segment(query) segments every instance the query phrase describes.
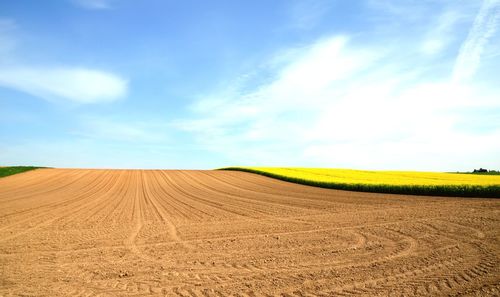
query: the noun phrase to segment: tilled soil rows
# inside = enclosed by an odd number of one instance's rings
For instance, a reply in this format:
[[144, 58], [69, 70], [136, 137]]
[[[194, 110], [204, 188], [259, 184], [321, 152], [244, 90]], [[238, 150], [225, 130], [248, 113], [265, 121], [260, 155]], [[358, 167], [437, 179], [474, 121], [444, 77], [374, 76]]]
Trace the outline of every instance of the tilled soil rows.
[[105, 170], [40, 169], [0, 179], [0, 296], [370, 296], [496, 296], [500, 295], [500, 199], [427, 197], [364, 193], [322, 189], [285, 182], [245, 172], [171, 170]]

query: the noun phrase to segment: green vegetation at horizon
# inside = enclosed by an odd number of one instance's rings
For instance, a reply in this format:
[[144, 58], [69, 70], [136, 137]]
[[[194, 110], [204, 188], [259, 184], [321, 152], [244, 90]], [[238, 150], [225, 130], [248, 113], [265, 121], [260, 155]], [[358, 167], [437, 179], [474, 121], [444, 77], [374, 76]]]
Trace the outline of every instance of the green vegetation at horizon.
[[255, 167], [227, 167], [220, 170], [234, 170], [254, 173], [290, 182], [319, 187], [334, 189], [367, 192], [399, 194], [439, 196], [474, 197], [485, 197], [500, 198], [500, 177], [492, 173], [468, 173], [464, 174], [454, 173], [421, 172], [401, 171], [373, 171], [315, 168], [277, 168]]
[[12, 166], [8, 167], [0, 167], [0, 178], [28, 171], [40, 168], [44, 168], [43, 167], [27, 166]]
[[493, 171], [483, 172], [455, 172], [453, 173], [460, 174], [466, 174], [483, 175], [500, 175], [500, 171], [499, 171], [491, 170]]

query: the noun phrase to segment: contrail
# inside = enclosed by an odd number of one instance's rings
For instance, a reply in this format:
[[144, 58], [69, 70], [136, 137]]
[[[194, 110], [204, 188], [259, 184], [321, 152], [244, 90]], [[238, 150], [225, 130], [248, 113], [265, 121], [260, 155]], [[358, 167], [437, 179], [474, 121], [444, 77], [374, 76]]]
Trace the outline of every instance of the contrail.
[[500, 17], [500, 0], [485, 0], [482, 5], [477, 15], [466, 39], [463, 43], [461, 47], [454, 66], [453, 73], [453, 81], [462, 81], [471, 78], [476, 72], [480, 63], [482, 53], [490, 38], [494, 35], [499, 23]]

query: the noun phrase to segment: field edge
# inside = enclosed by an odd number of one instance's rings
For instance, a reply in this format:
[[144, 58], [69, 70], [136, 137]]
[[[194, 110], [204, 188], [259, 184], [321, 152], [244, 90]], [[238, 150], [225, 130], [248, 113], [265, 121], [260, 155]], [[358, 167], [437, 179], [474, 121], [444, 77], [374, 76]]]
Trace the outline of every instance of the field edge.
[[4, 167], [0, 167], [0, 178], [1, 178], [17, 174], [33, 170], [41, 168], [45, 168], [47, 167], [27, 166], [8, 166]]
[[485, 186], [475, 185], [442, 186], [416, 185], [386, 185], [352, 184], [342, 183], [324, 182], [309, 180], [272, 173], [264, 171], [242, 167], [224, 167], [217, 170], [239, 171], [257, 174], [289, 182], [305, 185], [331, 189], [344, 190], [362, 192], [396, 194], [453, 197], [495, 198], [500, 198], [500, 185], [489, 185]]

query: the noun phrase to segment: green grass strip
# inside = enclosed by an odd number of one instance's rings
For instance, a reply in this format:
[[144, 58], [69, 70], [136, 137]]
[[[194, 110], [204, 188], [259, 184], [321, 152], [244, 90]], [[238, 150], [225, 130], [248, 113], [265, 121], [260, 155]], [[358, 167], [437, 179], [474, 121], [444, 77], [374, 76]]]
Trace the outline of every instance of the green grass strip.
[[239, 167], [229, 167], [218, 169], [221, 170], [241, 171], [258, 174], [269, 177], [285, 181], [306, 185], [332, 189], [365, 192], [414, 195], [438, 196], [461, 197], [472, 197], [495, 198], [500, 198], [500, 185], [402, 185], [370, 184], [354, 184], [342, 183], [324, 182], [304, 179], [288, 176], [271, 173], [264, 171]]
[[10, 167], [0, 167], [0, 177], [4, 177], [20, 173], [36, 169], [41, 168], [43, 167], [27, 166], [12, 166]]

